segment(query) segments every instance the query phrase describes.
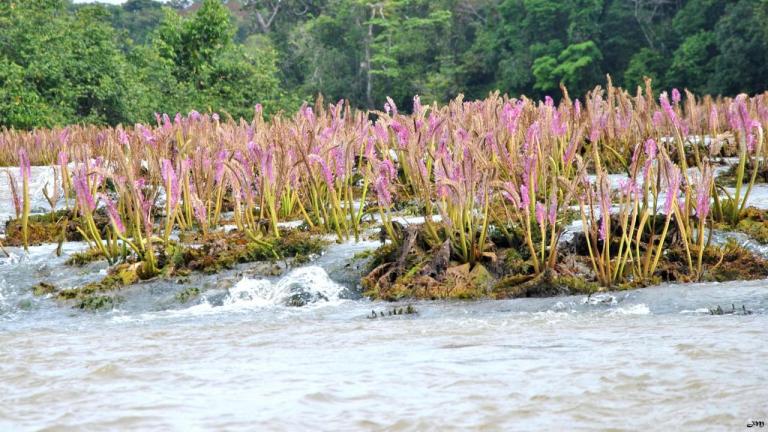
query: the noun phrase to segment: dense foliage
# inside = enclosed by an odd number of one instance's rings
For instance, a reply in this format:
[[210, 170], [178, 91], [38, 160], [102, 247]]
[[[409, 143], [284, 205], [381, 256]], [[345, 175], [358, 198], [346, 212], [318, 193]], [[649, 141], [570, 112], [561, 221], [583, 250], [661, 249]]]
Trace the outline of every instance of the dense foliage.
[[[113, 262], [142, 260], [142, 277], [153, 277], [173, 255], [182, 263], [173, 235], [202, 244], [218, 244], [233, 223], [239, 236], [256, 246], [243, 259], [272, 255], [266, 252], [297, 220], [305, 230], [318, 234], [335, 234], [339, 242], [376, 235], [403, 250], [372, 275], [368, 287], [385, 293], [397, 279], [427, 288], [437, 285], [450, 262], [464, 266], [467, 271], [488, 266], [499, 277], [544, 277], [548, 274], [578, 274], [605, 287], [642, 285], [664, 281], [710, 280], [729, 251], [709, 247], [714, 226], [747, 230], [743, 223], [753, 216], [746, 204], [766, 160], [764, 128], [768, 123], [768, 91], [753, 97], [714, 98], [673, 90], [654, 97], [650, 85], [635, 94], [610, 86], [596, 88], [581, 99], [514, 99], [494, 93], [484, 100], [465, 101], [460, 97], [444, 105], [423, 105], [418, 95], [412, 99], [413, 113], [403, 113], [390, 98], [375, 120], [345, 103], [304, 105], [296, 112], [265, 118], [257, 105], [249, 122], [222, 118], [219, 114], [159, 115], [155, 125], [128, 127], [73, 126], [30, 131], [0, 131], [0, 165], [18, 165], [21, 169], [6, 170], [22, 235], [18, 244], [29, 245], [30, 195], [37, 192], [31, 181], [31, 165], [50, 164], [53, 180], [42, 189], [52, 211], [63, 206], [76, 221], [77, 232], [97, 253]], [[734, 188], [725, 188], [715, 180], [723, 157], [736, 157]], [[421, 250], [440, 258], [420, 258], [409, 271], [402, 267], [416, 243]], [[565, 248], [561, 240], [574, 219], [580, 219], [580, 238]], [[423, 220], [418, 233], [400, 218], [408, 207]], [[760, 262], [756, 276], [763, 275], [768, 263]], [[737, 260], [731, 253], [723, 268]], [[749, 224], [764, 232], [767, 225]]]
[[560, 83], [567, 85], [573, 95], [580, 95], [611, 73], [614, 82], [630, 89], [641, 84], [644, 76], [652, 77], [656, 88], [680, 87], [703, 93], [730, 95], [763, 91], [768, 73], [768, 1], [764, 0], [408, 0], [219, 0], [158, 2], [151, 0], [130, 0], [119, 6], [72, 4], [70, 0], [0, 1], [0, 125], [21, 128], [78, 123], [131, 123], [150, 120], [155, 112], [216, 111], [249, 118], [256, 103], [261, 103], [268, 114], [295, 107], [321, 93], [329, 100], [348, 99], [353, 106], [367, 108], [380, 107], [388, 96], [405, 109], [410, 109], [411, 95], [418, 94], [426, 101], [444, 102], [463, 92], [468, 98], [483, 98], [492, 90], [537, 97], [560, 94]]

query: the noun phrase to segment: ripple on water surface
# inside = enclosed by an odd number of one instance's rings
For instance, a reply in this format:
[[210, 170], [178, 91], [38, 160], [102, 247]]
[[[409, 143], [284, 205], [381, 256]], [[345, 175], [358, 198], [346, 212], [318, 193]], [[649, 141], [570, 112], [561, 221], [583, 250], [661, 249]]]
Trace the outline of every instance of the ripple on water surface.
[[[475, 302], [415, 302], [417, 314], [368, 319], [371, 310], [387, 310], [392, 304], [334, 298], [334, 283], [322, 269], [310, 267], [279, 280], [242, 279], [219, 306], [209, 305], [206, 313], [194, 312], [200, 305], [172, 312], [46, 313], [36, 325], [6, 324], [0, 334], [0, 393], [8, 403], [0, 404], [0, 429], [36, 429], [45, 427], [186, 429], [202, 428], [251, 430], [255, 424], [271, 429], [386, 429], [399, 430], [483, 428], [513, 430], [545, 428], [594, 429], [665, 429], [669, 427], [703, 430], [743, 427], [749, 418], [765, 415], [767, 370], [763, 367], [768, 348], [756, 342], [768, 331], [766, 283], [672, 286], [586, 297]], [[282, 306], [291, 286], [312, 285], [326, 297], [302, 308]], [[711, 316], [705, 307], [729, 302], [744, 304], [754, 314]]]

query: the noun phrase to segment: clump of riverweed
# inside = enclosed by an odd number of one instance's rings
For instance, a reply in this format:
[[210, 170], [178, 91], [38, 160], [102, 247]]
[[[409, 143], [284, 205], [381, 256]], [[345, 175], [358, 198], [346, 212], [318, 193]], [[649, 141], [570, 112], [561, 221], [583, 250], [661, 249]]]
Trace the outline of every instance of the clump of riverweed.
[[84, 308], [84, 305], [106, 304], [103, 298], [107, 293], [121, 289], [121, 288], [135, 283], [140, 280], [140, 266], [137, 264], [122, 264], [110, 269], [108, 275], [96, 282], [92, 282], [80, 287], [63, 289], [57, 291], [55, 297], [61, 301], [75, 301], [79, 307]]
[[45, 282], [41, 282], [32, 287], [32, 291], [35, 296], [41, 296], [54, 293], [57, 291], [56, 287], [52, 284]]
[[762, 244], [768, 244], [768, 211], [758, 209], [754, 207], [749, 207], [741, 212], [739, 221], [733, 229], [744, 233]]
[[70, 255], [66, 262], [67, 265], [81, 267], [92, 262], [100, 260], [104, 258], [102, 252], [98, 249], [93, 248], [89, 248], [84, 251], [80, 252], [76, 252]]
[[103, 309], [111, 309], [123, 300], [120, 296], [100, 295], [88, 295], [78, 302], [77, 307], [81, 309], [93, 311]]
[[398, 245], [389, 242], [373, 253], [373, 258], [370, 263], [371, 269], [362, 281], [366, 295], [374, 298], [393, 301], [405, 298], [448, 299], [467, 299], [542, 296], [572, 293], [588, 293], [598, 289], [597, 283], [586, 280], [562, 259], [555, 267], [539, 273], [535, 271], [530, 254], [525, 258], [514, 248], [493, 248], [484, 254], [481, 260], [472, 265], [461, 262], [461, 254], [453, 254], [450, 241], [445, 241], [440, 247], [430, 249], [427, 243], [422, 239], [424, 227], [409, 227], [402, 242]]
[[[656, 97], [649, 81], [634, 94], [612, 85], [609, 79], [607, 87], [597, 87], [581, 99], [571, 99], [565, 87], [559, 104], [549, 96], [540, 101], [491, 94], [484, 100], [466, 101], [460, 96], [446, 105], [425, 105], [414, 96], [411, 113], [404, 113], [388, 98], [383, 111], [365, 112], [354, 110], [346, 103], [304, 105], [297, 113], [265, 119], [258, 105], [251, 119], [223, 119], [216, 114], [157, 115], [156, 124], [109, 128], [75, 126], [65, 129], [0, 132], [0, 164], [18, 164], [22, 175], [9, 177], [17, 217], [6, 243], [27, 245], [35, 241], [73, 240], [72, 228], [93, 250], [73, 260], [78, 263], [100, 255], [115, 269], [130, 265], [139, 279], [182, 275], [194, 271], [213, 273], [250, 261], [305, 263], [323, 250], [312, 235], [334, 235], [338, 241], [362, 238], [373, 219], [382, 227], [380, 239], [388, 243], [371, 257], [371, 269], [362, 284], [373, 297], [478, 298], [594, 291], [594, 283], [602, 287], [642, 286], [667, 278], [686, 281], [705, 280], [713, 272], [708, 245], [713, 224], [738, 225], [759, 172], [765, 168], [764, 123], [768, 94], [730, 98], [699, 97], [673, 89]], [[29, 164], [51, 164], [56, 182], [44, 191], [52, 210], [63, 200], [68, 223], [43, 230], [29, 213]], [[714, 184], [712, 158], [733, 154], [738, 156], [734, 194]], [[583, 231], [577, 253], [563, 249], [562, 235], [579, 223]], [[422, 216], [419, 229], [400, 221], [398, 210]], [[281, 227], [298, 219], [306, 226], [306, 238]], [[628, 175], [618, 184], [609, 173], [620, 171]], [[761, 230], [743, 229], [761, 236]], [[276, 274], [288, 265], [274, 267]]]
[[[38, 215], [29, 215], [27, 223], [27, 240], [29, 245], [38, 245], [48, 243], [57, 243], [61, 241], [83, 241], [83, 236], [78, 230], [79, 225], [73, 212], [66, 210], [62, 210], [51, 213]], [[23, 224], [21, 219], [12, 219], [6, 222], [5, 234], [6, 238], [4, 243], [8, 246], [23, 246]], [[103, 234], [109, 222], [105, 214], [99, 212], [94, 215], [96, 224]]]
[[308, 262], [312, 257], [320, 255], [327, 245], [326, 241], [310, 234], [296, 230], [286, 231], [278, 238], [255, 242], [246, 234], [238, 232], [233, 232], [225, 234], [211, 235], [207, 242], [199, 247], [190, 247], [178, 244], [170, 246], [165, 253], [166, 258], [162, 260], [169, 268], [165, 273], [170, 274], [178, 274], [184, 270], [199, 271], [206, 273], [215, 273], [224, 269], [233, 268], [236, 264], [260, 261], [276, 261], [290, 259], [299, 264]]

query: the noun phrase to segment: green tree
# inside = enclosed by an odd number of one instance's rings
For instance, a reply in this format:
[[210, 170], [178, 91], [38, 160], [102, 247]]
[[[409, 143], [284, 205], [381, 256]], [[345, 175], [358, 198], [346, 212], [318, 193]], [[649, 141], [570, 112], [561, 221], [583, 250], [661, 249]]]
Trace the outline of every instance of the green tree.
[[668, 59], [658, 51], [650, 48], [641, 48], [631, 59], [627, 67], [624, 72], [623, 81], [625, 86], [631, 89], [644, 85], [644, 78], [648, 76], [657, 87], [662, 87], [666, 85], [660, 80], [664, 76], [665, 71], [668, 67]]
[[667, 72], [665, 82], [668, 86], [685, 87], [695, 92], [703, 93], [708, 91], [708, 82], [714, 69], [712, 59], [717, 53], [715, 37], [714, 33], [706, 31], [701, 31], [686, 38], [680, 46], [675, 50], [670, 67]]
[[64, 118], [44, 100], [36, 90], [27, 84], [23, 67], [11, 62], [4, 58], [0, 58], [0, 125], [26, 129], [41, 126], [51, 126], [55, 124], [64, 122]]
[[193, 109], [223, 111], [235, 117], [251, 117], [254, 103], [265, 103], [267, 110], [273, 111], [278, 109], [283, 96], [277, 76], [276, 53], [272, 50], [251, 47], [251, 51], [233, 41], [235, 30], [229, 11], [219, 0], [204, 0], [201, 6], [192, 16], [184, 18], [169, 9], [153, 40], [153, 45], [159, 57], [175, 78], [176, 84], [165, 89], [164, 95], [177, 110], [184, 111]]
[[0, 56], [10, 68], [5, 75], [4, 94], [17, 93], [23, 87], [24, 97], [31, 104], [24, 121], [4, 120], [6, 126], [29, 127], [34, 124], [45, 125], [80, 122], [107, 123], [112, 124], [134, 120], [135, 104], [141, 97], [143, 86], [134, 80], [133, 68], [126, 60], [118, 44], [115, 31], [108, 23], [105, 8], [97, 6], [84, 7], [71, 14], [67, 9], [67, 3], [57, 0], [45, 0], [40, 2], [4, 3], [0, 8]]
[[556, 90], [562, 82], [576, 94], [582, 94], [600, 81], [600, 64], [602, 54], [593, 40], [584, 42], [570, 45], [555, 58], [551, 56], [540, 57], [535, 60], [533, 66], [533, 74], [536, 79], [534, 88], [543, 92]]
[[718, 54], [714, 60], [714, 73], [711, 86], [713, 92], [732, 95], [742, 92], [754, 92], [766, 90], [766, 77], [768, 77], [768, 41], [765, 21], [760, 21], [761, 8], [767, 7], [764, 1], [756, 0], [741, 0], [726, 7], [726, 12], [717, 23], [714, 31]]

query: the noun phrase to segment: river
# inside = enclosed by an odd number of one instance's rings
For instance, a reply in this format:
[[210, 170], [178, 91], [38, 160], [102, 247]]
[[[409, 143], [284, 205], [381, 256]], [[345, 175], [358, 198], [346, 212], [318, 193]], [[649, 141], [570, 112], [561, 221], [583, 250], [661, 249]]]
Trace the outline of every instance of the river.
[[[63, 264], [67, 254], [84, 248], [84, 244], [68, 243], [61, 258], [54, 255], [55, 245], [34, 246], [28, 255], [10, 247], [11, 258], [0, 258], [0, 430], [288, 430], [620, 430], [743, 430], [751, 420], [768, 420], [768, 281], [663, 286], [587, 296], [495, 301], [386, 303], [372, 302], [357, 295], [348, 265], [353, 254], [375, 246], [369, 243], [334, 245], [315, 262], [274, 279], [251, 275], [246, 264], [223, 274], [195, 279], [203, 295], [185, 305], [173, 300], [184, 284], [154, 281], [126, 291], [125, 300], [110, 312], [86, 312], [56, 305], [52, 299], [32, 296], [30, 286], [43, 279], [67, 287], [100, 278], [106, 265], [100, 263], [76, 270]], [[286, 298], [300, 292], [310, 303], [302, 307], [286, 307]], [[390, 316], [387, 312], [411, 304], [415, 314]], [[709, 309], [720, 305], [726, 314], [711, 315]]]

